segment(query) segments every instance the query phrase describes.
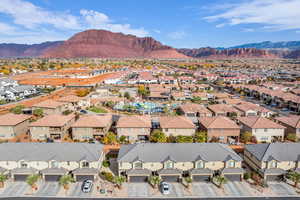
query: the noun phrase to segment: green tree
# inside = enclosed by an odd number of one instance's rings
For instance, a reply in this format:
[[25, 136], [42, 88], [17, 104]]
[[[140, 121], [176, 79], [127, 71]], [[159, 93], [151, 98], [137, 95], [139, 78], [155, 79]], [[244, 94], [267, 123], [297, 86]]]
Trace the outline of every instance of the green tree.
[[124, 95], [125, 98], [129, 100], [131, 97], [129, 93], [130, 92], [125, 92]]
[[192, 179], [189, 175], [188, 177], [185, 177], [184, 179], [187, 184], [187, 188], [189, 188], [190, 187], [193, 180]]
[[104, 144], [117, 144], [118, 140], [116, 134], [112, 132], [109, 132], [102, 138], [101, 142]]
[[36, 184], [40, 177], [40, 175], [38, 174], [31, 174], [33, 175], [29, 175], [26, 179], [27, 184], [31, 186], [32, 190], [36, 187]]
[[227, 183], [227, 181], [228, 181], [226, 177], [219, 175], [214, 177], [214, 181], [218, 184], [218, 187], [223, 188], [223, 185]]
[[198, 143], [202, 143], [207, 142], [207, 132], [201, 131], [203, 132], [196, 132], [194, 136], [194, 142]]
[[297, 142], [298, 138], [297, 140], [297, 137], [295, 133], [288, 133], [286, 137], [286, 139], [290, 141]]
[[247, 131], [247, 132], [242, 133], [241, 136], [241, 140], [245, 143], [250, 142], [252, 138], [252, 133]]
[[4, 186], [5, 181], [8, 179], [8, 176], [4, 174], [0, 174], [0, 188], [3, 188]]
[[150, 141], [152, 142], [159, 143], [163, 143], [167, 142], [167, 138], [166, 136], [162, 131], [158, 130], [154, 130], [151, 134], [150, 137]]
[[294, 187], [297, 187], [299, 182], [300, 182], [300, 173], [298, 173], [294, 171], [290, 171], [289, 173], [288, 171], [287, 178], [294, 182]]
[[128, 143], [128, 140], [126, 136], [123, 135], [119, 137], [119, 142], [120, 144], [124, 144]]
[[115, 176], [114, 179], [114, 181], [113, 181], [118, 187], [120, 190], [122, 188], [122, 184], [126, 181], [126, 178], [123, 176]]
[[150, 93], [149, 91], [144, 85], [140, 85], [138, 88], [138, 94], [144, 97], [148, 96]]
[[38, 117], [42, 117], [43, 115], [43, 110], [44, 109], [38, 108], [33, 111], [33, 115], [37, 116]]
[[10, 113], [11, 112], [15, 114], [22, 114], [22, 111], [25, 107], [22, 105], [18, 105], [10, 109]]
[[176, 143], [192, 143], [193, 141], [193, 137], [191, 136], [187, 136], [180, 135], [176, 136]]
[[149, 182], [154, 188], [158, 188], [158, 187], [162, 180], [160, 176], [150, 176], [148, 182], [149, 180]]
[[63, 186], [63, 187], [65, 191], [66, 194], [69, 188], [69, 184], [75, 181], [71, 175], [64, 175], [60, 177], [59, 182], [60, 185]]

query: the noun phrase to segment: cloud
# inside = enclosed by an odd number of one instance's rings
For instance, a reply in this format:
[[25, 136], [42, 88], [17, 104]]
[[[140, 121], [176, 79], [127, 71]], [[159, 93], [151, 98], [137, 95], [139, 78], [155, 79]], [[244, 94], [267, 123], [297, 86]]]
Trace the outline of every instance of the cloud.
[[158, 34], [162, 33], [160, 32], [162, 31], [156, 29], [152, 31]]
[[174, 40], [183, 39], [186, 35], [187, 34], [183, 31], [174, 31], [176, 32], [172, 32], [168, 34], [168, 37]]
[[0, 32], [3, 33], [7, 33], [7, 34], [12, 32], [16, 29], [14, 27], [8, 24], [0, 22]]
[[300, 6], [300, 0], [248, 0], [238, 4], [233, 5], [227, 9], [220, 13], [215, 15], [205, 17], [204, 19], [210, 22], [220, 21], [221, 20], [225, 21], [224, 24], [228, 25], [253, 24], [257, 24], [261, 25], [261, 28], [267, 30], [285, 30], [300, 29], [300, 14], [299, 10]]

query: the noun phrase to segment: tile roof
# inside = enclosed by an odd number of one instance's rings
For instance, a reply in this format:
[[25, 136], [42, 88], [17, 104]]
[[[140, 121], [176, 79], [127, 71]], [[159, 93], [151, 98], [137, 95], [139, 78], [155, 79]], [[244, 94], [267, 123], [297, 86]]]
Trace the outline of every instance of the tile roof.
[[30, 119], [32, 116], [22, 114], [18, 114], [8, 113], [9, 114], [0, 115], [0, 126], [13, 126], [25, 121], [26, 120]]
[[57, 101], [61, 102], [65, 102], [72, 103], [78, 102], [86, 98], [82, 97], [79, 97], [75, 95], [67, 95], [69, 96], [65, 96], [58, 99]]
[[175, 128], [182, 129], [187, 128], [192, 129], [196, 128], [196, 127], [190, 119], [186, 117], [182, 116], [163, 116], [159, 118], [160, 126], [162, 128]]
[[36, 126], [43, 127], [61, 127], [65, 125], [68, 122], [75, 118], [75, 115], [73, 114], [65, 115], [55, 114], [51, 114], [53, 115], [48, 115], [36, 121], [31, 123], [30, 126], [32, 127]]
[[295, 128], [300, 128], [300, 116], [296, 115], [290, 115], [288, 116], [276, 117], [275, 120], [276, 120], [283, 123]]
[[240, 129], [240, 127], [232, 120], [227, 117], [219, 116], [215, 117], [203, 117], [199, 118], [199, 123], [201, 123], [205, 128], [209, 129], [213, 128], [214, 129], [226, 129], [224, 128], [231, 129]]
[[182, 104], [180, 107], [181, 110], [186, 113], [189, 112], [194, 112], [192, 113], [196, 112], [209, 114], [213, 113], [207, 109], [207, 108], [202, 105], [193, 103], [185, 103], [187, 104]]
[[151, 122], [151, 118], [149, 116], [145, 115], [141, 116], [121, 116], [117, 122], [116, 128], [151, 128], [152, 126]]
[[65, 102], [60, 102], [52, 100], [46, 100], [44, 101], [43, 101], [39, 103], [33, 105], [32, 107], [36, 107], [47, 108], [56, 108], [62, 106], [66, 104]]
[[110, 124], [112, 123], [112, 115], [106, 115], [102, 116], [98, 115], [84, 115], [80, 117], [75, 123], [70, 126], [74, 128], [83, 127], [106, 127]]
[[285, 127], [270, 120], [266, 118], [258, 116], [250, 116], [248, 117], [241, 117], [237, 118], [239, 122], [240, 122], [245, 125], [251, 128], [266, 128], [277, 129], [281, 129], [285, 128]]

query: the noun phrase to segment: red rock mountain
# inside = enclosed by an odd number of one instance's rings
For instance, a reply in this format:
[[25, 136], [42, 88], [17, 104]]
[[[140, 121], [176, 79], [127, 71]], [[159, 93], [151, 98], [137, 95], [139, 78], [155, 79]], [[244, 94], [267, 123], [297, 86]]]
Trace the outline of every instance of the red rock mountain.
[[245, 48], [225, 49], [218, 49], [212, 48], [206, 47], [208, 48], [190, 49], [178, 49], [178, 52], [182, 53], [188, 56], [196, 58], [275, 58], [279, 56], [277, 56], [266, 50], [261, 49], [249, 48]]
[[127, 35], [120, 33], [114, 33], [109, 31], [101, 30], [88, 30], [76, 34], [68, 40], [61, 44], [53, 48], [51, 48], [42, 53], [42, 57], [47, 57], [51, 58], [58, 57], [68, 58], [83, 57], [95, 57], [106, 58], [110, 57], [115, 58], [132, 58], [136, 57], [157, 58], [187, 58], [187, 56], [180, 53], [175, 49], [171, 47], [163, 45], [159, 42], [150, 37], [141, 38], [131, 35]]

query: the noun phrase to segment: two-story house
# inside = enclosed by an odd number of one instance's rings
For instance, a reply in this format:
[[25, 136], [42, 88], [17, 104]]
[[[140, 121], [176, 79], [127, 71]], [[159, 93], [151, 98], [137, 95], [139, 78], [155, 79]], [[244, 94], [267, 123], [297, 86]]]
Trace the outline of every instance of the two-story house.
[[60, 102], [68, 103], [69, 107], [67, 108], [70, 110], [76, 110], [83, 109], [87, 108], [91, 106], [90, 99], [85, 97], [80, 97], [73, 95], [67, 95], [69, 96], [65, 96], [58, 99], [57, 101]]
[[32, 110], [41, 109], [42, 109], [44, 114], [48, 115], [53, 114], [60, 114], [64, 112], [64, 111], [69, 109], [69, 103], [65, 102], [60, 102], [56, 101], [49, 99], [51, 100], [46, 100], [39, 103], [35, 104], [32, 106]]
[[182, 104], [178, 109], [180, 113], [182, 113], [187, 117], [210, 117], [212, 116], [212, 112], [202, 105], [193, 103], [185, 103], [187, 104]]
[[218, 174], [226, 177], [230, 180], [236, 181], [241, 180], [244, 171], [241, 167], [242, 159], [230, 148], [226, 144], [212, 143], [188, 143], [190, 144], [182, 143], [145, 143], [141, 144], [122, 145], [117, 159], [118, 165], [118, 173], [127, 177], [127, 180], [131, 182], [143, 182], [148, 180], [149, 176], [156, 175], [161, 177], [164, 181], [173, 182], [179, 181], [183, 177], [190, 176], [195, 181], [209, 181], [213, 176]]
[[276, 117], [275, 120], [276, 122], [286, 127], [285, 132], [285, 136], [287, 136], [289, 134], [294, 134], [298, 137], [296, 138], [300, 138], [300, 116], [296, 115], [288, 115], [290, 116], [286, 116]]
[[195, 134], [196, 128], [196, 127], [192, 120], [184, 116], [163, 116], [159, 118], [159, 125], [162, 130], [166, 135], [167, 136], [176, 136], [180, 135], [187, 136], [191, 136]]
[[285, 174], [290, 170], [300, 172], [300, 143], [273, 143], [269, 144], [265, 143], [263, 144], [250, 144], [245, 146], [244, 156], [244, 160], [251, 168], [259, 173], [263, 177], [265, 181], [271, 181], [282, 180]]

